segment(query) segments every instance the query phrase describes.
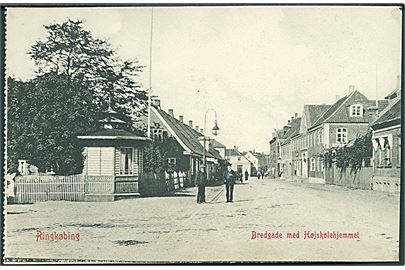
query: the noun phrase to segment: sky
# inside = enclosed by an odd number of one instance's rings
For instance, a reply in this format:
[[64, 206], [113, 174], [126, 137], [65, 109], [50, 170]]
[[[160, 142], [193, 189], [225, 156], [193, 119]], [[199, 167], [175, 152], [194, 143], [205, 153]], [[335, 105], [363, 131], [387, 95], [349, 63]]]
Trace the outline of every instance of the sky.
[[[254, 150], [268, 153], [270, 139], [274, 130], [283, 126], [296, 112], [301, 117], [304, 104], [332, 104], [338, 96], [347, 95], [350, 84], [371, 99], [382, 98], [397, 86], [397, 76], [401, 71], [401, 11], [396, 7], [295, 7], [265, 6], [259, 7], [155, 7], [153, 23], [152, 70], [152, 83], [153, 95], [159, 96], [163, 110], [173, 109], [176, 117], [183, 115], [186, 122], [193, 120], [194, 124], [203, 127], [205, 112], [212, 107], [217, 113], [220, 132], [216, 139], [230, 148], [236, 146], [243, 151]], [[151, 8], [129, 7], [110, 8], [8, 8], [6, 12], [6, 74], [25, 80], [34, 77], [35, 66], [27, 53], [36, 40], [45, 40], [46, 32], [43, 26], [55, 22], [62, 22], [68, 18], [84, 20], [84, 27], [92, 32], [94, 36], [108, 40], [122, 59], [136, 59], [147, 67], [138, 78], [145, 88], [149, 87]], [[210, 111], [207, 115], [207, 129], [213, 128], [214, 114]]]

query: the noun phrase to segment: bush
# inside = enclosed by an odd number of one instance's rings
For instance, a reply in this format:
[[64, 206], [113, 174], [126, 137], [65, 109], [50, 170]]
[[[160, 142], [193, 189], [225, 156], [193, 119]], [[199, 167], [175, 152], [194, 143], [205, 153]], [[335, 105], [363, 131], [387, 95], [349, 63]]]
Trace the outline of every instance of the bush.
[[144, 173], [141, 178], [139, 184], [139, 191], [142, 197], [143, 196], [162, 196], [167, 194], [167, 189], [165, 179], [165, 177], [163, 173]]

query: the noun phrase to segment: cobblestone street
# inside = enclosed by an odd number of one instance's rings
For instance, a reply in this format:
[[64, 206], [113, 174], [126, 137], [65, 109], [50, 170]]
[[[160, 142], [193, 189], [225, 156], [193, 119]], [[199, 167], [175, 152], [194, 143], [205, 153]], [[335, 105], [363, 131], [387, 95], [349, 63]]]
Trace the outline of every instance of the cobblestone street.
[[[399, 195], [394, 195], [327, 185], [295, 183], [291, 181], [267, 179], [262, 180], [250, 179], [248, 183], [235, 185], [235, 202], [226, 204], [224, 186], [207, 188], [207, 203], [199, 205], [195, 203], [195, 188], [180, 191], [170, 197], [125, 199], [113, 202], [47, 202], [28, 205], [11, 205], [6, 208], [8, 213], [6, 221], [6, 259], [19, 258], [121, 261], [240, 261], [391, 261], [398, 259], [399, 221]], [[345, 233], [359, 232], [359, 239], [304, 239], [304, 231], [319, 232], [333, 231]], [[80, 233], [80, 241], [37, 241], [37, 231], [48, 233], [60, 232]], [[282, 233], [282, 238], [264, 239], [252, 239], [252, 231]], [[287, 238], [287, 233], [300, 233], [300, 238]]]

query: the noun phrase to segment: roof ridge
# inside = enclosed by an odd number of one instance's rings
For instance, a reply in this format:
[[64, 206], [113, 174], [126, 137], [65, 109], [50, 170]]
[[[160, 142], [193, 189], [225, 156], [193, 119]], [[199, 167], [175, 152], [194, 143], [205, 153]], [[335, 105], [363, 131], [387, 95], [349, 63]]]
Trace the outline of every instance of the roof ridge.
[[331, 108], [333, 108], [334, 105], [343, 99], [345, 99], [339, 106], [339, 107], [334, 110], [327, 118], [322, 121], [325, 122], [333, 116], [347, 101], [355, 92], [359, 92], [356, 90], [355, 90], [349, 94], [343, 97], [333, 103], [330, 108], [325, 111], [309, 129], [310, 129], [319, 125], [321, 124], [317, 122], [321, 119], [322, 119], [322, 117], [328, 113]]
[[[172, 124], [176, 126], [176, 130], [181, 133], [183, 137], [185, 137], [186, 141], [183, 141], [172, 127], [171, 128], [178, 138], [192, 152], [199, 155], [203, 155], [204, 147], [197, 138], [204, 135], [190, 126], [171, 115], [165, 112], [164, 110], [154, 108], [162, 114], [169, 119], [168, 125]], [[214, 149], [209, 149], [206, 151], [207, 157], [211, 157], [221, 159], [219, 152]]]

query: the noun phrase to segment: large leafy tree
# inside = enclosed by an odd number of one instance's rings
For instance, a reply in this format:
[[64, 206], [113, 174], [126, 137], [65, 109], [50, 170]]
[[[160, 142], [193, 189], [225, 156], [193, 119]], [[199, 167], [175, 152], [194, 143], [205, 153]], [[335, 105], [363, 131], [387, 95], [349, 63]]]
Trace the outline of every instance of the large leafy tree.
[[87, 30], [83, 28], [83, 21], [78, 20], [74, 21], [69, 19], [62, 23], [56, 23], [44, 26], [47, 31], [47, 38], [43, 41], [37, 41], [31, 48], [29, 54], [36, 64], [38, 74], [44, 74], [50, 72], [63, 75], [70, 81], [77, 81], [87, 86], [94, 96], [94, 103], [98, 106], [105, 109], [109, 103], [113, 103], [115, 109], [126, 115], [135, 115], [145, 108], [146, 94], [137, 81], [137, 77], [143, 68], [137, 60], [122, 60], [118, 58], [116, 52], [107, 41], [95, 37]]
[[7, 104], [7, 127], [8, 171], [16, 171], [17, 159], [27, 159], [42, 171], [53, 168], [57, 174], [73, 174], [81, 172], [83, 164], [82, 148], [77, 141], [77, 135], [87, 133], [97, 128], [97, 115], [109, 105], [129, 119], [144, 109], [146, 95], [137, 81], [137, 77], [142, 68], [136, 60], [122, 60], [117, 57], [116, 53], [106, 41], [95, 37], [87, 30], [83, 28], [83, 22], [69, 19], [62, 23], [56, 23], [45, 26], [48, 35], [45, 40], [36, 42], [28, 53], [35, 62], [37, 69], [37, 75], [35, 79], [25, 82], [9, 78], [7, 85], [8, 89]]
[[70, 81], [67, 76], [54, 73], [50, 73], [40, 76], [28, 82], [23, 82], [8, 78], [7, 113], [7, 131], [8, 167], [9, 171], [17, 171], [17, 159], [27, 159], [41, 171], [52, 169], [58, 174], [67, 175], [81, 173], [83, 164], [82, 148], [78, 143], [76, 135], [93, 131], [97, 128], [96, 119], [97, 110], [94, 105], [92, 96], [89, 90], [79, 83]]

